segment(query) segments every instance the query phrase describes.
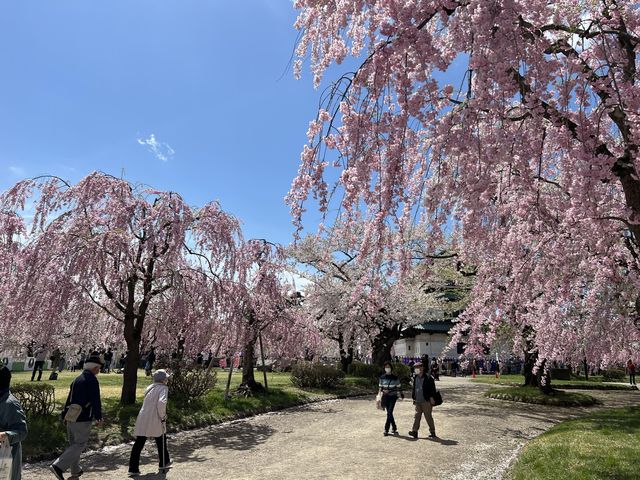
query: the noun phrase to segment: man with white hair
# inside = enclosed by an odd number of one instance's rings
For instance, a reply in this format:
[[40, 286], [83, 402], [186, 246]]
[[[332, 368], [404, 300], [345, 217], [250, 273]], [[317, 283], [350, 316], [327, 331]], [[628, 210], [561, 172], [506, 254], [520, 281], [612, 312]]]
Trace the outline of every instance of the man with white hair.
[[69, 446], [50, 466], [52, 473], [60, 480], [64, 480], [64, 472], [70, 468], [71, 478], [78, 478], [83, 472], [79, 464], [80, 456], [86, 447], [89, 437], [93, 419], [99, 427], [103, 424], [102, 415], [99, 383], [97, 377], [103, 365], [99, 357], [92, 355], [84, 362], [84, 371], [73, 381], [62, 415], [67, 428]]

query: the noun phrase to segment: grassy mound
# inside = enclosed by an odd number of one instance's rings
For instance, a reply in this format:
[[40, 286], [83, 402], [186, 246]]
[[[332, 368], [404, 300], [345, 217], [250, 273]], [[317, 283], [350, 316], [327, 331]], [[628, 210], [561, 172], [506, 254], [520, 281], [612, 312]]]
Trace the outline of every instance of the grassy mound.
[[639, 478], [638, 461], [640, 457], [640, 407], [629, 407], [604, 410], [579, 419], [564, 422], [556, 426], [527, 444], [509, 470], [507, 477], [513, 480], [558, 480], [609, 479], [630, 480]]
[[[552, 380], [552, 387], [559, 389], [601, 390], [638, 390], [637, 386], [626, 385], [618, 383], [611, 383], [603, 382], [603, 376], [593, 376], [587, 381], [580, 378], [574, 378], [571, 380]], [[497, 378], [493, 375], [483, 375], [471, 380], [474, 383], [483, 383], [497, 385], [504, 385], [517, 387], [524, 385], [524, 376], [519, 374], [504, 374]]]
[[566, 392], [554, 389], [550, 395], [545, 395], [536, 387], [521, 387], [497, 387], [489, 389], [485, 394], [487, 397], [496, 399], [527, 403], [568, 407], [583, 406], [590, 406], [596, 404], [597, 400], [593, 397], [586, 394], [574, 392]]

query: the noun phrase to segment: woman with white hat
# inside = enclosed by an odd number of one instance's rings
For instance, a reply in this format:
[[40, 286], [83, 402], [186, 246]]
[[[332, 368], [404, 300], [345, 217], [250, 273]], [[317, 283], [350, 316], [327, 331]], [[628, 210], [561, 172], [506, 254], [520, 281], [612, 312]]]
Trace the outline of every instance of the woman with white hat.
[[169, 374], [163, 369], [156, 371], [153, 376], [153, 383], [146, 389], [143, 404], [136, 421], [134, 432], [136, 439], [131, 452], [129, 464], [129, 476], [134, 477], [140, 475], [139, 466], [141, 453], [147, 438], [154, 438], [157, 444], [159, 459], [159, 470], [165, 474], [171, 463], [167, 449], [166, 432], [166, 409], [168, 397], [168, 382]]

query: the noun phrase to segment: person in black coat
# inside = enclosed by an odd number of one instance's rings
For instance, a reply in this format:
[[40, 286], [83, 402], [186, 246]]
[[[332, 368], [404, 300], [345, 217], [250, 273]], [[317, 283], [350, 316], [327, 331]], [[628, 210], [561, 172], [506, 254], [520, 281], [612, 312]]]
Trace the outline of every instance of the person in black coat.
[[[79, 464], [80, 457], [88, 442], [93, 420], [99, 427], [103, 423], [99, 383], [96, 377], [101, 371], [103, 364], [98, 356], [90, 356], [84, 364], [84, 371], [74, 381], [71, 385], [69, 394], [62, 413], [62, 417], [65, 421], [70, 446], [50, 465], [51, 472], [60, 480], [64, 480], [63, 473], [69, 468], [72, 476], [77, 477], [82, 475], [83, 471]], [[73, 420], [66, 415], [71, 405], [79, 405], [81, 409], [79, 415]]]
[[436, 438], [435, 425], [432, 414], [432, 409], [435, 404], [435, 397], [436, 389], [434, 380], [424, 369], [422, 363], [419, 362], [414, 365], [415, 375], [413, 382], [412, 397], [415, 408], [415, 416], [412, 430], [408, 434], [414, 438], [417, 438], [422, 416], [424, 415], [430, 430], [429, 438]]

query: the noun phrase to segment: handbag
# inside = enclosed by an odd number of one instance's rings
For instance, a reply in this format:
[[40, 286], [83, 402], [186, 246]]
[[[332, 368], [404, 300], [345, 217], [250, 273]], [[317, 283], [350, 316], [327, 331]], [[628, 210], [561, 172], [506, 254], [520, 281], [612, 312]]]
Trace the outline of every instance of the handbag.
[[377, 409], [382, 410], [383, 408], [381, 404], [382, 400], [382, 392], [378, 392], [376, 399], [376, 407]]
[[[66, 412], [64, 412], [63, 420], [66, 422], [77, 422], [78, 417], [81, 415], [83, 409], [82, 405], [76, 404], [69, 404], [66, 408]], [[69, 395], [68, 402], [72, 397], [73, 393], [73, 389], [75, 385], [75, 380], [71, 387], [71, 391]], [[86, 406], [88, 407], [91, 403], [89, 401]]]
[[433, 396], [435, 404], [435, 406], [438, 406], [442, 404], [443, 402], [442, 396], [439, 390], [437, 390]]
[[12, 476], [13, 459], [12, 454], [12, 448], [8, 441], [0, 443], [0, 480], [11, 480]]

